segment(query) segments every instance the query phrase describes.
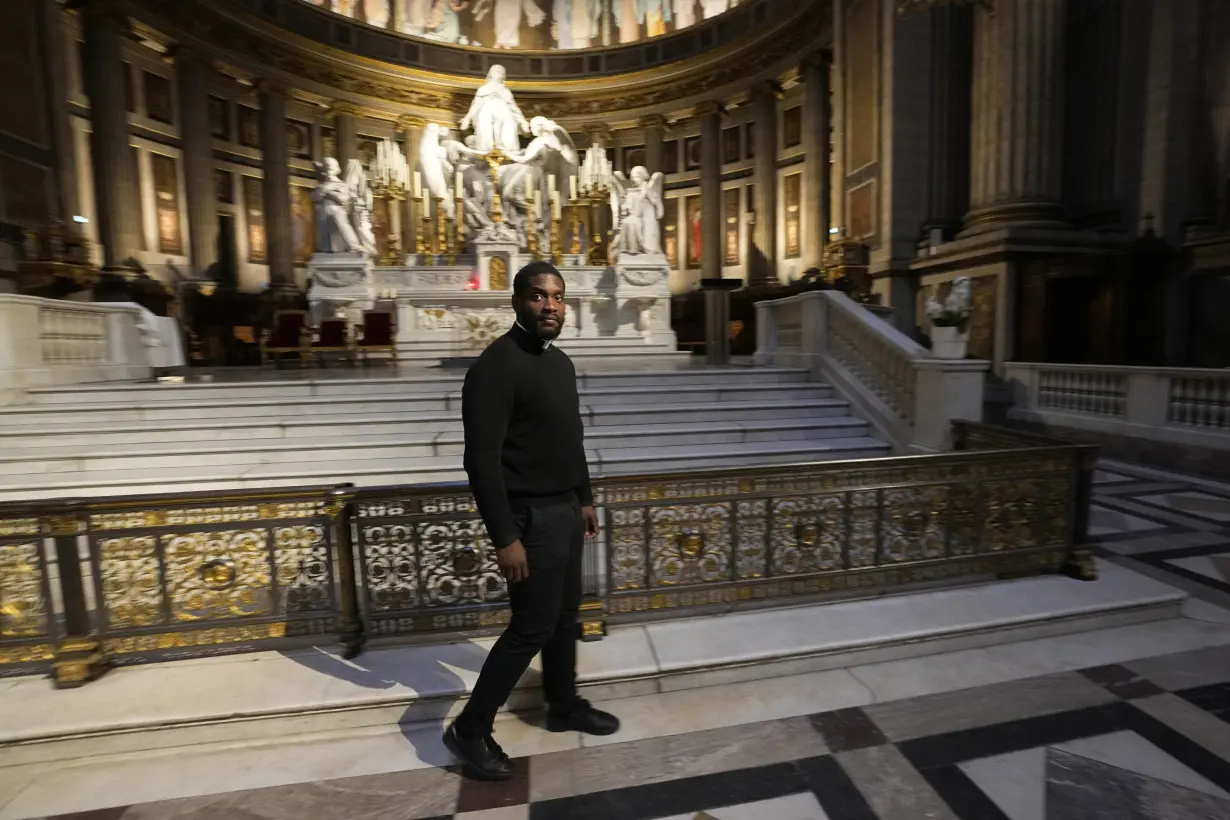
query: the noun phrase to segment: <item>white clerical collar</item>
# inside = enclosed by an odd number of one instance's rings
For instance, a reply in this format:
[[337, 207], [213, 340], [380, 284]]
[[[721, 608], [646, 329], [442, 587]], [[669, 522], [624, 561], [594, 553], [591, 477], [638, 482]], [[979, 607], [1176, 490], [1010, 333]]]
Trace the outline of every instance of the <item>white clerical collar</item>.
[[[553, 343], [553, 340], [542, 340], [542, 350], [545, 351], [551, 347]], [[516, 319], [515, 325], [530, 336], [534, 336], [536, 335], [531, 333]]]

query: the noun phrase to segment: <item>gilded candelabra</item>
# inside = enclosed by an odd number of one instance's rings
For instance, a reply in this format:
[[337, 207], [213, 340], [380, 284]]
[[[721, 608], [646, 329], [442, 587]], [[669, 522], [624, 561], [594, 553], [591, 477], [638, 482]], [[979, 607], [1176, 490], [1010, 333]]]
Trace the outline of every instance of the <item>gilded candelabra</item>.
[[598, 218], [602, 205], [609, 201], [610, 192], [608, 187], [600, 182], [580, 189], [581, 198], [588, 203], [591, 236], [589, 249], [586, 256], [586, 260], [589, 265], [606, 265], [608, 254], [604, 244]]
[[562, 264], [563, 260], [561, 233], [562, 223], [562, 218], [553, 215], [550, 221], [550, 233], [549, 237], [552, 263], [558, 266]]
[[570, 203], [568, 207], [570, 217], [571, 239], [569, 253], [575, 256], [581, 254], [581, 240], [580, 236], [581, 224], [581, 220], [579, 216], [581, 205], [578, 203]]
[[498, 147], [494, 147], [484, 156], [490, 171], [493, 192], [492, 201], [491, 220], [497, 225], [503, 221], [502, 205], [499, 184], [499, 168], [507, 157]]
[[464, 199], [463, 191], [457, 190], [455, 198], [455, 215], [452, 250], [453, 262], [455, 265], [456, 257], [462, 254], [464, 249], [465, 200]]
[[428, 248], [427, 241], [427, 235], [430, 225], [430, 219], [426, 207], [426, 197], [421, 195], [414, 198], [416, 211], [418, 217], [415, 221], [415, 253], [427, 263]]
[[440, 254], [446, 254], [448, 251], [448, 238], [447, 217], [444, 205], [445, 199], [442, 197], [435, 198], [436, 210], [436, 222], [435, 253]]

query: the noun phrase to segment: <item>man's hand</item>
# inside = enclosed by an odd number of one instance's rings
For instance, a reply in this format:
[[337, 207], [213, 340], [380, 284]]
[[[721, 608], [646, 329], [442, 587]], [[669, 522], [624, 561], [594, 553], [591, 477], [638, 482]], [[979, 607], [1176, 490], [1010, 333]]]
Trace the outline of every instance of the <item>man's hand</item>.
[[517, 583], [528, 577], [529, 571], [525, 550], [521, 542], [518, 540], [507, 546], [496, 550], [497, 563], [501, 572], [509, 583]]
[[600, 526], [595, 507], [591, 506], [586, 506], [582, 508], [582, 515], [585, 525], [586, 537], [591, 538], [596, 537], [600, 531]]

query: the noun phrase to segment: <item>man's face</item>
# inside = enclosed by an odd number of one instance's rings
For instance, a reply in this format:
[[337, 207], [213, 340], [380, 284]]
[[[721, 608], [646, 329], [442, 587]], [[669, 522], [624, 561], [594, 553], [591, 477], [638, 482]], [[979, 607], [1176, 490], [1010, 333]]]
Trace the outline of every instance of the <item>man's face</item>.
[[545, 341], [553, 340], [558, 337], [562, 329], [565, 315], [564, 284], [560, 277], [550, 274], [540, 274], [530, 279], [530, 286], [524, 296], [513, 296], [513, 306], [521, 326]]

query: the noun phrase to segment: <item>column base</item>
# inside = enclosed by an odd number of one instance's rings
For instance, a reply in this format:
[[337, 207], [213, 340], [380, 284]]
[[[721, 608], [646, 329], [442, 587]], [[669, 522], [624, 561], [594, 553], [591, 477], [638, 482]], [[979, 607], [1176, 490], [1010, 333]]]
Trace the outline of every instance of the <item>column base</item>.
[[959, 232], [958, 239], [1003, 227], [1007, 225], [1056, 228], [1069, 226], [1061, 204], [1048, 200], [1041, 201], [1018, 201], [993, 204], [972, 209], [966, 218], [964, 229]]

